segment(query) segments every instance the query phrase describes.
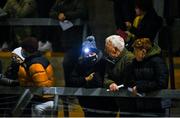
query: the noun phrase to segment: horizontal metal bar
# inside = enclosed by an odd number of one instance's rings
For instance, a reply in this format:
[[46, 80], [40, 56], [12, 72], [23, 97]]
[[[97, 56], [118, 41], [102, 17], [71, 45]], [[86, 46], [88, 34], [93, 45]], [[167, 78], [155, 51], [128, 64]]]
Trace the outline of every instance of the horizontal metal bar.
[[[43, 88], [44, 94], [54, 94], [62, 96], [85, 96], [108, 97], [134, 97], [131, 92], [130, 93], [127, 89], [123, 88], [116, 92], [110, 92], [105, 90], [107, 89], [101, 88], [88, 89], [84, 88], [78, 88], [62, 87], [53, 87], [49, 88]], [[167, 98], [180, 99], [180, 90], [173, 90], [169, 89], [166, 89], [162, 90], [151, 92], [144, 94], [143, 92], [142, 97], [145, 98]]]
[[30, 90], [32, 94], [37, 95], [42, 95], [43, 93], [43, 88], [29, 87], [14, 87], [4, 86], [0, 86], [0, 94], [6, 94], [17, 95], [21, 94], [27, 89], [29, 89]]
[[[49, 94], [63, 96], [86, 96], [103, 97], [134, 97], [131, 92], [124, 88], [119, 89], [119, 91], [114, 92], [106, 91], [106, 89], [104, 88], [94, 88], [88, 89], [84, 88], [80, 88], [62, 87], [51, 87], [37, 88], [31, 87], [33, 88], [29, 88], [32, 94], [37, 95]], [[165, 98], [180, 99], [180, 90], [178, 89], [174, 90], [168, 89], [164, 89], [162, 90], [156, 91], [144, 94], [141, 95], [143, 95], [142, 98]], [[10, 87], [0, 86], [0, 94], [22, 94], [27, 87]]]
[[0, 25], [4, 26], [8, 25], [13, 26], [59, 26], [59, 21], [54, 19], [48, 18], [11, 18], [13, 19], [8, 19], [1, 21], [0, 20]]
[[[60, 26], [60, 22], [58, 20], [50, 18], [10, 18], [8, 19], [0, 20], [0, 26]], [[72, 22], [74, 26], [77, 26], [86, 24], [88, 22], [83, 21], [80, 19], [75, 19], [77, 20], [73, 20]]]

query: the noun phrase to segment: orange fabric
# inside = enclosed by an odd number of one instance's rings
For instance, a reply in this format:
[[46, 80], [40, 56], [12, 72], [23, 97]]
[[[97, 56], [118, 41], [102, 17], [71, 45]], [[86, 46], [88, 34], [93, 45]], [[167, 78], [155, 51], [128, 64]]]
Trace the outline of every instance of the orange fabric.
[[51, 65], [47, 65], [49, 66], [45, 69], [41, 64], [32, 64], [29, 68], [29, 72], [27, 73], [24, 68], [25, 67], [21, 66], [19, 68], [19, 72], [18, 72], [20, 84], [22, 86], [27, 86], [42, 87], [50, 87], [54, 86], [54, 84], [53, 69]]

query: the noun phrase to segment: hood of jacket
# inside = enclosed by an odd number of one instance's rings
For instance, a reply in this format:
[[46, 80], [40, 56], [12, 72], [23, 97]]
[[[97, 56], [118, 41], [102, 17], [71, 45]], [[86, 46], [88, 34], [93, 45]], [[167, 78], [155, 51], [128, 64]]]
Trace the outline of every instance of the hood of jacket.
[[156, 55], [160, 55], [161, 51], [161, 48], [156, 44], [154, 44], [152, 48], [148, 51], [145, 57], [146, 58], [152, 57], [152, 56]]

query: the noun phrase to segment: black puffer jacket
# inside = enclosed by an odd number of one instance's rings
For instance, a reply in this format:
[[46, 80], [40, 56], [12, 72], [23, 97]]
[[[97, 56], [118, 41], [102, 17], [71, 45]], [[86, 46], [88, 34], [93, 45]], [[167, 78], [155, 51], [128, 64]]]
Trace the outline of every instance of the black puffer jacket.
[[[73, 87], [78, 87], [93, 88], [102, 87], [103, 83], [104, 70], [103, 66], [105, 62], [103, 61], [102, 56], [102, 52], [100, 51], [99, 50], [98, 57], [97, 61], [93, 64], [92, 65], [87, 63], [84, 61], [85, 62], [80, 62], [80, 59], [79, 61], [75, 66], [72, 72], [71, 76], [71, 80], [69, 82], [72, 86]], [[94, 76], [94, 78], [90, 81], [87, 82], [85, 79], [85, 77], [89, 76], [89, 75], [94, 72], [95, 73]]]
[[[72, 78], [71, 79], [67, 81], [69, 82], [67, 83], [71, 85], [71, 87], [75, 87], [92, 88], [102, 88], [103, 86], [103, 79], [105, 67], [105, 62], [103, 58], [102, 57], [102, 52], [100, 52], [99, 51], [98, 56], [99, 57], [95, 64], [89, 64], [82, 62], [79, 61], [74, 68], [70, 78]], [[78, 97], [79, 102], [82, 107], [85, 114], [85, 117], [96, 117], [101, 116], [101, 117], [105, 116], [109, 117], [115, 115], [112, 113], [108, 113], [100, 112], [100, 113], [97, 111], [117, 111], [117, 108], [115, 103], [113, 102], [115, 101], [110, 101], [110, 99], [101, 97]], [[94, 77], [92, 80], [88, 81], [85, 80], [85, 76], [86, 77], [92, 73], [94, 72]], [[114, 107], [111, 107], [112, 106]]]
[[165, 63], [161, 58], [159, 55], [160, 55], [160, 48], [156, 45], [153, 46], [153, 47], [148, 53], [143, 61], [139, 62], [134, 59], [131, 65], [130, 64], [128, 68], [127, 66], [126, 77], [126, 82], [127, 86], [134, 87], [132, 86], [137, 86], [138, 93], [139, 92], [149, 92], [155, 90], [164, 89], [168, 87], [168, 71], [167, 67]]

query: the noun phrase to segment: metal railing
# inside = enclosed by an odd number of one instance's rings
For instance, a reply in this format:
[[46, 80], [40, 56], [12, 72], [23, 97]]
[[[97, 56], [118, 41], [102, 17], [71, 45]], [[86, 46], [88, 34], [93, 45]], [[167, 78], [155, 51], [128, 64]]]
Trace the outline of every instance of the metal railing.
[[[54, 115], [57, 116], [58, 108], [58, 102], [59, 98], [64, 98], [68, 96], [79, 96], [98, 97], [105, 97], [114, 98], [112, 97], [121, 98], [134, 98], [135, 96], [133, 96], [131, 92], [130, 92], [126, 89], [120, 89], [119, 91], [115, 92], [108, 92], [106, 89], [102, 88], [92, 88], [94, 89], [78, 88], [61, 87], [39, 88], [31, 88], [13, 87], [7, 87], [1, 86], [0, 89], [0, 94], [15, 95], [17, 94], [21, 96], [20, 97], [13, 110], [12, 113], [13, 116], [20, 116], [23, 110], [33, 97], [33, 95], [42, 95], [47, 94], [54, 95], [54, 107]], [[156, 91], [144, 94], [142, 95], [144, 96], [140, 97], [136, 96], [137, 97], [135, 98], [147, 99], [145, 98], [160, 99], [158, 98], [165, 99], [176, 100], [180, 99], [180, 90], [174, 90], [166, 89], [164, 90]], [[146, 116], [147, 114], [140, 113], [136, 113], [136, 114], [140, 114]], [[64, 117], [68, 117], [68, 116], [67, 112], [65, 115], [67, 115]], [[153, 114], [148, 114], [151, 116], [155, 115], [152, 113]]]
[[[7, 18], [9, 19], [0, 20], [0, 26], [58, 26], [60, 25], [58, 20], [50, 18]], [[78, 22], [73, 22], [73, 25], [82, 25], [86, 24], [86, 22], [78, 19], [77, 18]]]

